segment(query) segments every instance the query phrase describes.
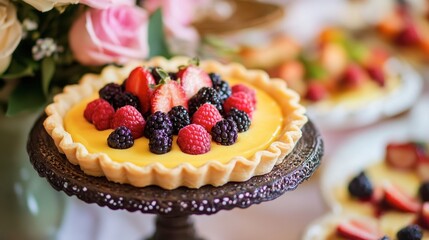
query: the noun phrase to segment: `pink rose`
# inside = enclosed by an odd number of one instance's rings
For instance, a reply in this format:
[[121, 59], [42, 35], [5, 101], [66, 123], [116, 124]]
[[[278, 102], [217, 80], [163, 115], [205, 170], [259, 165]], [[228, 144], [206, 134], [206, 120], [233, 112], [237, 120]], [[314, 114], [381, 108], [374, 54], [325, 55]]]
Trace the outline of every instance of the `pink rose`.
[[148, 18], [146, 11], [136, 6], [121, 5], [117, 5], [106, 9], [90, 9], [80, 16], [73, 25], [70, 32], [69, 37], [70, 46], [77, 61], [85, 65], [101, 65], [111, 63], [115, 63], [122, 64], [133, 59], [142, 59], [148, 56], [148, 42], [147, 38]]
[[113, 5], [129, 5], [131, 6], [135, 5], [135, 0], [81, 0], [80, 3], [87, 5], [94, 8], [103, 9], [107, 8]]
[[197, 32], [191, 24], [194, 19], [193, 18], [196, 14], [196, 12], [201, 4], [206, 4], [206, 1], [200, 0], [183, 0], [179, 1], [175, 0], [144, 0], [143, 5], [149, 12], [153, 12], [160, 7], [162, 8], [163, 18], [164, 23], [166, 26], [167, 36], [181, 42], [187, 42], [191, 45], [195, 46], [199, 40], [199, 36]]

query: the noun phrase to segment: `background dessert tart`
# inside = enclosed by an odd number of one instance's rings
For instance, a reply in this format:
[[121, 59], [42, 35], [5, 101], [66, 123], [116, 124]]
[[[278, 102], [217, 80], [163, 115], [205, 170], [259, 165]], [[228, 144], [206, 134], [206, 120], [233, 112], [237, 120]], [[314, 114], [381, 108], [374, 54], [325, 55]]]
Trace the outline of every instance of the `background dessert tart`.
[[[270, 172], [275, 165], [281, 163], [286, 155], [290, 153], [301, 136], [301, 128], [306, 123], [305, 108], [299, 104], [299, 95], [286, 87], [283, 81], [270, 79], [265, 72], [256, 70], [248, 70], [238, 64], [223, 65], [214, 61], [202, 61], [200, 67], [205, 71], [219, 73], [225, 80], [247, 84], [258, 91], [256, 92], [270, 103], [264, 107], [264, 101], [260, 101], [254, 117], [261, 124], [256, 124], [243, 138], [250, 138], [246, 141], [256, 138], [253, 134], [269, 129], [263, 123], [264, 119], [270, 116], [264, 116], [264, 111], [273, 107], [279, 109], [280, 120], [277, 129], [262, 147], [256, 147], [245, 152], [237, 151], [231, 158], [222, 159], [224, 153], [228, 152], [230, 148], [222, 146], [214, 146], [219, 151], [205, 157], [205, 154], [193, 156], [191, 161], [178, 159], [182, 155], [162, 155], [162, 161], [155, 160], [151, 162], [151, 156], [160, 156], [148, 152], [142, 156], [143, 161], [127, 161], [128, 150], [121, 150], [121, 159], [112, 159], [105, 151], [91, 151], [92, 147], [83, 141], [75, 141], [86, 133], [71, 134], [68, 130], [72, 128], [65, 126], [67, 114], [75, 107], [95, 95], [96, 92], [106, 84], [112, 82], [121, 83], [136, 66], [159, 66], [168, 71], [175, 71], [180, 65], [185, 65], [190, 59], [183, 57], [176, 57], [169, 60], [162, 58], [154, 58], [146, 62], [138, 62], [130, 63], [121, 68], [112, 66], [106, 67], [100, 75], [89, 74], [83, 77], [80, 84], [65, 87], [63, 92], [54, 97], [54, 102], [46, 108], [47, 117], [44, 123], [45, 129], [53, 139], [59, 151], [65, 154], [70, 163], [77, 164], [87, 174], [95, 176], [106, 176], [109, 180], [120, 183], [126, 183], [139, 187], [151, 185], [157, 185], [166, 189], [172, 189], [182, 186], [197, 188], [207, 184], [219, 186], [231, 181], [245, 181], [256, 175], [260, 175]], [[258, 111], [262, 111], [258, 117]], [[172, 163], [167, 163], [171, 159]]]

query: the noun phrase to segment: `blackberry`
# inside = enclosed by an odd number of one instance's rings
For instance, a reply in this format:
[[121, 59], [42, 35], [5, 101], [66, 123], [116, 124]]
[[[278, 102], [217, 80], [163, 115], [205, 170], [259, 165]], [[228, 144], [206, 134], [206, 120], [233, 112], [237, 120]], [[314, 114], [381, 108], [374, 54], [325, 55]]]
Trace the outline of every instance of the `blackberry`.
[[140, 106], [140, 102], [138, 97], [129, 92], [122, 92], [119, 94], [115, 95], [113, 100], [113, 104], [112, 104], [115, 110], [127, 105], [130, 105], [134, 107], [139, 111], [141, 110]]
[[208, 74], [210, 75], [209, 76], [211, 80], [213, 85], [215, 85], [219, 84], [222, 80], [221, 76], [219, 74], [212, 72]]
[[209, 74], [211, 81], [212, 79], [213, 88], [218, 92], [221, 102], [224, 102], [232, 93], [232, 91], [229, 85], [226, 81], [222, 80], [220, 75], [215, 73], [211, 73]]
[[418, 240], [422, 239], [423, 235], [422, 230], [418, 225], [413, 224], [405, 227], [398, 231], [396, 235], [398, 240]]
[[117, 128], [108, 136], [107, 142], [109, 147], [117, 149], [126, 149], [132, 147], [134, 143], [134, 139], [133, 139], [131, 131], [127, 127], [123, 126], [121, 126]]
[[188, 101], [188, 105], [190, 114], [192, 116], [198, 108], [199, 107], [205, 103], [210, 103], [216, 107], [222, 115], [223, 111], [223, 106], [218, 93], [214, 88], [207, 87], [203, 87]]
[[231, 145], [235, 143], [237, 139], [238, 135], [238, 132], [236, 124], [233, 120], [229, 119], [225, 119], [218, 122], [212, 127], [211, 131], [212, 139], [216, 142], [222, 145]]
[[187, 110], [187, 109], [182, 106], [175, 106], [168, 112], [168, 116], [170, 119], [172, 123], [173, 129], [173, 134], [176, 135], [178, 134], [179, 130], [188, 125], [191, 123], [189, 114]]
[[144, 136], [148, 138], [150, 138], [152, 134], [153, 134], [155, 130], [164, 130], [167, 134], [171, 136], [173, 131], [173, 126], [171, 121], [166, 113], [159, 111], [158, 111], [148, 117], [146, 123], [144, 131]]
[[164, 154], [170, 151], [172, 147], [172, 136], [168, 134], [165, 130], [161, 129], [163, 130], [154, 130], [152, 134], [149, 139], [149, 148], [152, 153], [159, 154]]
[[122, 91], [126, 91], [126, 83], [128, 79], [127, 77], [122, 83], [121, 86]]
[[419, 195], [422, 201], [424, 202], [429, 201], [429, 182], [425, 182], [421, 184], [418, 191], [419, 191]]
[[99, 97], [107, 101], [113, 106], [114, 97], [122, 92], [122, 86], [116, 83], [109, 83], [99, 90]]
[[248, 114], [243, 111], [239, 110], [235, 108], [231, 108], [231, 110], [227, 113], [226, 118], [226, 119], [230, 119], [234, 121], [235, 122], [237, 126], [238, 132], [244, 132], [248, 130], [251, 124], [251, 121], [248, 115]]
[[348, 186], [348, 190], [349, 192], [352, 196], [362, 200], [369, 199], [372, 195], [373, 191], [373, 187], [370, 181], [366, 175], [363, 171], [360, 173], [355, 177], [351, 180]]

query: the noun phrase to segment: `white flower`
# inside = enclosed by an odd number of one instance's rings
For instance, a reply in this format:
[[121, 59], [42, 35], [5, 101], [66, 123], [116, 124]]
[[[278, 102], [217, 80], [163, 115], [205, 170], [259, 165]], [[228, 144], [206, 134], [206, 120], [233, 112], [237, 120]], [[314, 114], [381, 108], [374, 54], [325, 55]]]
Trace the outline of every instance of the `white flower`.
[[58, 7], [71, 4], [75, 4], [79, 3], [79, 0], [24, 0], [24, 1], [40, 11], [45, 12], [50, 10], [54, 8], [54, 7]]
[[36, 45], [33, 46], [32, 49], [33, 58], [38, 61], [45, 57], [49, 57], [53, 55], [55, 53], [61, 52], [62, 48], [58, 46], [52, 38], [46, 38], [42, 39], [38, 39], [36, 42]]
[[27, 18], [25, 19], [24, 19], [22, 23], [23, 33], [22, 38], [26, 38], [29, 31], [33, 31], [37, 29], [38, 27], [38, 23], [35, 21], [31, 20]]
[[14, 51], [18, 45], [21, 39], [22, 35], [22, 28], [16, 14], [16, 9], [14, 5], [11, 1], [7, 0], [0, 0], [0, 74], [6, 70], [10, 63], [12, 55]]

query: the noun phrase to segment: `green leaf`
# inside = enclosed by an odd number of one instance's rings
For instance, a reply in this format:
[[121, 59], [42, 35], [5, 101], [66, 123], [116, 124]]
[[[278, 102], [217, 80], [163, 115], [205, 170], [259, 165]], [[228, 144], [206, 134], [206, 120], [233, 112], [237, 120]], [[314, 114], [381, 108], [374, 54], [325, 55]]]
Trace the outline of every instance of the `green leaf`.
[[8, 105], [6, 115], [8, 116], [12, 116], [25, 111], [31, 111], [40, 109], [46, 103], [46, 99], [39, 81], [33, 78], [25, 78], [19, 80], [21, 81], [16, 88], [12, 93], [8, 100]]
[[23, 63], [15, 60], [13, 57], [10, 65], [7, 71], [2, 75], [0, 75], [0, 78], [5, 79], [15, 79], [24, 77], [33, 76], [34, 74], [33, 68], [32, 65]]
[[171, 57], [171, 53], [169, 51], [166, 41], [166, 39], [164, 31], [164, 27], [162, 17], [162, 12], [160, 8], [154, 12], [151, 16], [149, 20], [148, 32], [149, 52], [149, 57], [159, 56], [163, 56], [167, 58]]
[[42, 89], [44, 94], [48, 96], [50, 83], [55, 72], [55, 62], [52, 57], [51, 59], [50, 57], [48, 58], [44, 58], [42, 61], [41, 65], [42, 85]]

